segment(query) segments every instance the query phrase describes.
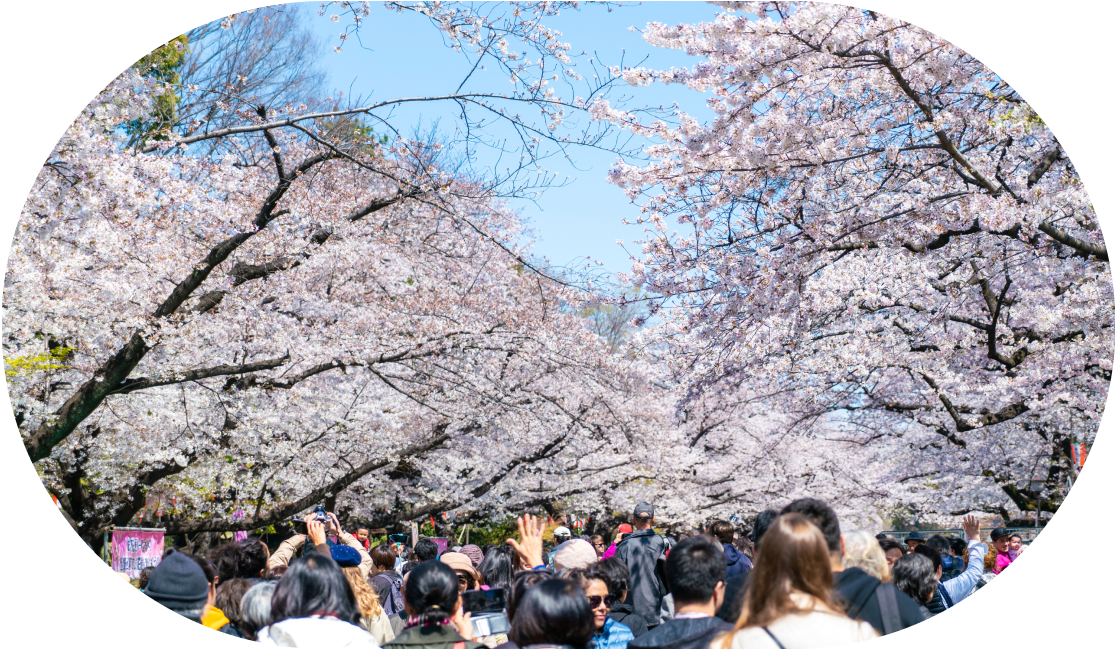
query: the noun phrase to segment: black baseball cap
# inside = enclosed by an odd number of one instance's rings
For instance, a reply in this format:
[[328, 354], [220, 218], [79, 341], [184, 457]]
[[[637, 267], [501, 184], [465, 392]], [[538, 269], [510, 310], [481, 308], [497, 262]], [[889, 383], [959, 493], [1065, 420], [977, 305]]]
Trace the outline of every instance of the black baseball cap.
[[1010, 536], [1010, 534], [1005, 528], [1001, 527], [996, 527], [991, 531], [990, 536], [991, 540], [994, 541], [998, 540], [1000, 538]]
[[654, 510], [652, 505], [646, 502], [639, 502], [634, 509], [634, 516], [643, 519], [649, 519], [654, 517]]

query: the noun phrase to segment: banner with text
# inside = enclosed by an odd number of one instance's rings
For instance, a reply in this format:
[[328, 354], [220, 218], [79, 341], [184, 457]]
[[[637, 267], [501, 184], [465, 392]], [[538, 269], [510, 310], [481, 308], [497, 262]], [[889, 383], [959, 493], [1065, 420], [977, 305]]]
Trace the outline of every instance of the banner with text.
[[143, 568], [158, 565], [161, 560], [164, 549], [164, 530], [114, 530], [112, 534], [112, 567], [114, 571], [127, 573], [133, 579], [138, 578]]

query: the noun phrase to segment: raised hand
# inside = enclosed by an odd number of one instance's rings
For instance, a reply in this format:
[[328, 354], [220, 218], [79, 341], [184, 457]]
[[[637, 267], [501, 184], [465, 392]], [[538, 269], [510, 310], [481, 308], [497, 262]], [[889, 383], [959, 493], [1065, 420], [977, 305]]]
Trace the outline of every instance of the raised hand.
[[545, 524], [533, 515], [526, 514], [516, 519], [520, 538], [520, 542], [513, 539], [507, 539], [507, 543], [511, 545], [519, 556], [525, 568], [530, 569], [544, 564], [542, 556], [542, 535]]
[[964, 516], [962, 523], [964, 531], [968, 539], [979, 541], [980, 537], [979, 520], [973, 515]]

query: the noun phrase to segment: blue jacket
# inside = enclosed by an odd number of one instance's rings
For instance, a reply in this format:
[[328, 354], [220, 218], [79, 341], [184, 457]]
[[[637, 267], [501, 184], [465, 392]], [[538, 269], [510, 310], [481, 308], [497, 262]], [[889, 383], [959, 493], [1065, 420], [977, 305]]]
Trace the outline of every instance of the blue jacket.
[[732, 544], [723, 544], [723, 549], [726, 561], [726, 571], [725, 580], [749, 572], [751, 568], [751, 561], [744, 555]]
[[608, 617], [603, 628], [599, 634], [594, 635], [594, 649], [627, 649], [628, 643], [634, 639], [634, 634], [627, 626]]

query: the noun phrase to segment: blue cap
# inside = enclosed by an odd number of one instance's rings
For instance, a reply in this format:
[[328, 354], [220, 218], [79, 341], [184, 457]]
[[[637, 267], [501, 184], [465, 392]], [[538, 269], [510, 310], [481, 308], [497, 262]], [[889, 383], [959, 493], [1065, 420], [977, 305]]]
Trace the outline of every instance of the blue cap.
[[341, 567], [355, 567], [360, 565], [362, 560], [359, 552], [350, 546], [337, 544], [331, 547], [330, 551], [332, 559]]

